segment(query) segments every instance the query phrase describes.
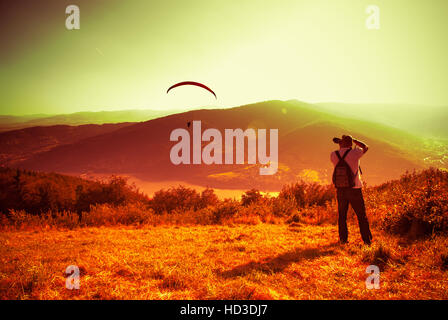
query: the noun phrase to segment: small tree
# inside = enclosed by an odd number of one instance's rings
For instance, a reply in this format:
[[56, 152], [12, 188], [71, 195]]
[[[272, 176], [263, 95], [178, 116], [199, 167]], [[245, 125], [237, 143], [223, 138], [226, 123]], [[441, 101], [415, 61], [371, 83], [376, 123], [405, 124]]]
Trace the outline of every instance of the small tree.
[[253, 189], [247, 191], [242, 195], [241, 200], [241, 204], [246, 207], [253, 203], [257, 203], [262, 201], [263, 197], [259, 192], [260, 191], [253, 188]]

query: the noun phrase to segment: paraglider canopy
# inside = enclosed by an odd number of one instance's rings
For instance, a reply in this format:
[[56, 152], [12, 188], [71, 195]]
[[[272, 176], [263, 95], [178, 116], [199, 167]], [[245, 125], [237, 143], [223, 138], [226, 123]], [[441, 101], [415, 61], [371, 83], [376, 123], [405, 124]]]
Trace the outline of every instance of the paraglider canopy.
[[217, 100], [217, 97], [213, 90], [210, 89], [210, 88], [203, 84], [198, 82], [188, 81], [183, 81], [185, 82], [180, 82], [170, 87], [167, 91], [167, 93], [172, 89], [176, 88], [176, 87], [188, 85], [197, 86], [202, 88], [208, 91], [214, 95]]

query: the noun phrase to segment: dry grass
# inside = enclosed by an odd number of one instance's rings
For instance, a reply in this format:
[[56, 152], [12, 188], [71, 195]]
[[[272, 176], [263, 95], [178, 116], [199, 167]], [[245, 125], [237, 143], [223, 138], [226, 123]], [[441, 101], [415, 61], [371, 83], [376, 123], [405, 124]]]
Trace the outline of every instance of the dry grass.
[[[337, 245], [337, 227], [332, 225], [308, 225], [295, 222], [291, 224], [218, 225], [119, 227], [87, 227], [70, 230], [41, 229], [16, 231], [5, 231], [0, 234], [0, 298], [5, 299], [448, 299], [447, 255], [448, 239], [442, 237], [410, 242], [374, 231], [375, 244], [371, 247], [362, 247], [357, 227], [350, 225], [350, 244], [343, 246]], [[381, 269], [381, 288], [377, 290], [367, 290], [365, 285], [366, 267], [370, 264], [378, 264]], [[81, 275], [79, 291], [65, 289], [65, 268], [70, 265], [79, 265]]]

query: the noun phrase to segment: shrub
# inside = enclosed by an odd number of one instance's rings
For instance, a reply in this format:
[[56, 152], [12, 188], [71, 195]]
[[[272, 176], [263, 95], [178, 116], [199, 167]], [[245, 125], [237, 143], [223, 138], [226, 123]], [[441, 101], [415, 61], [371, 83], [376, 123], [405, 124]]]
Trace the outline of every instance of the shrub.
[[335, 199], [335, 192], [333, 186], [323, 186], [319, 184], [315, 183], [306, 183], [302, 181], [294, 184], [287, 185], [283, 187], [278, 197], [289, 198], [294, 198], [297, 206], [297, 208], [302, 208], [315, 205], [322, 206], [331, 200]]
[[441, 254], [440, 257], [440, 266], [442, 270], [447, 271], [448, 269], [448, 254]]
[[76, 213], [64, 211], [60, 212], [54, 212], [50, 211], [43, 213], [40, 215], [27, 214], [24, 210], [10, 210], [9, 219], [8, 224], [16, 228], [17, 229], [35, 227], [59, 227], [72, 229], [81, 225], [79, 223], [79, 218]]
[[209, 188], [207, 188], [203, 191], [202, 191], [200, 199], [198, 208], [205, 208], [209, 206], [215, 206], [218, 204], [219, 200], [213, 189]]
[[214, 206], [218, 203], [218, 199], [213, 189], [207, 188], [200, 195], [196, 190], [179, 185], [181, 186], [166, 189], [168, 190], [163, 189], [156, 192], [153, 197], [149, 202], [149, 206], [158, 214], [162, 214], [163, 212], [170, 213], [176, 210], [187, 210], [191, 209], [198, 210], [210, 206]]
[[263, 198], [262, 194], [256, 189], [252, 189], [248, 191], [247, 191], [242, 195], [241, 200], [241, 204], [244, 206], [248, 206], [251, 204], [261, 202]]
[[379, 187], [374, 191], [382, 193], [383, 200], [380, 195], [374, 200], [383, 202], [382, 209], [386, 212], [382, 214], [380, 224], [383, 229], [394, 234], [404, 235], [408, 235], [413, 238], [417, 238], [431, 234], [435, 232], [444, 232], [448, 231], [448, 173], [440, 170], [432, 169], [428, 169], [419, 174], [414, 173], [405, 175], [398, 181], [386, 184]]
[[39, 216], [35, 216], [28, 214], [23, 210], [17, 210], [11, 209], [9, 212], [9, 218], [11, 225], [18, 229], [19, 229], [24, 226], [36, 226], [40, 224]]
[[86, 186], [79, 185], [76, 190], [76, 211], [79, 213], [85, 211], [89, 211], [91, 206], [102, 204], [109, 204], [114, 206], [118, 206], [127, 203], [135, 202], [141, 200], [145, 200], [146, 197], [141, 194], [133, 187], [128, 185], [126, 179], [121, 177], [112, 176], [108, 182], [93, 184]]
[[308, 224], [319, 225], [326, 223], [332, 224], [336, 224], [338, 219], [337, 209], [336, 209], [334, 204], [328, 204], [325, 206], [313, 206], [299, 209], [297, 214], [301, 217], [301, 221]]
[[275, 216], [284, 217], [288, 217], [292, 215], [297, 212], [297, 205], [295, 199], [296, 198], [292, 198], [281, 196], [279, 196], [272, 199], [272, 211]]
[[108, 204], [102, 204], [94, 205], [89, 212], [83, 212], [82, 217], [82, 224], [89, 226], [114, 225], [136, 225], [145, 224], [153, 222], [154, 212], [150, 209], [146, 208], [142, 203], [130, 203], [122, 206], [115, 206]]
[[24, 210], [28, 213], [33, 214], [41, 214], [50, 211], [54, 212], [61, 211], [81, 212], [90, 210], [91, 205], [107, 203], [113, 205], [120, 205], [127, 203], [138, 201], [147, 201], [146, 197], [138, 191], [135, 187], [128, 185], [126, 179], [113, 176], [107, 181], [102, 182], [98, 181], [90, 181], [75, 177], [51, 173], [43, 173], [17, 169], [0, 168], [0, 212], [9, 214], [9, 210]]
[[384, 268], [387, 263], [388, 263], [392, 256], [392, 253], [389, 247], [387, 247], [384, 243], [380, 242], [381, 243], [375, 243], [373, 246], [369, 247], [365, 247], [363, 248], [363, 252], [362, 261], [366, 263], [368, 263], [372, 265], [375, 265], [381, 268]]
[[225, 200], [221, 202], [213, 209], [212, 214], [212, 219], [213, 223], [220, 223], [224, 221], [226, 219], [228, 219], [232, 217], [237, 213], [240, 208], [240, 204], [239, 201], [229, 199], [225, 199]]
[[277, 223], [281, 220], [280, 217], [274, 215], [270, 201], [261, 201], [263, 202], [253, 203], [247, 206], [241, 206], [238, 211], [236, 215], [232, 217], [232, 222], [238, 223], [249, 224], [257, 224], [262, 222], [265, 223]]

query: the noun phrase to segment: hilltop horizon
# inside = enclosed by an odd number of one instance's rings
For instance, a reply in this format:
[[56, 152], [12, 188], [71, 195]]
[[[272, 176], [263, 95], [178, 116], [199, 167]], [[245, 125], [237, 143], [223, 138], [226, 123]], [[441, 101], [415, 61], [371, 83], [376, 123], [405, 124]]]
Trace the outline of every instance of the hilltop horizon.
[[[357, 120], [366, 120], [379, 123], [406, 131], [413, 134], [433, 138], [448, 139], [448, 130], [445, 125], [448, 120], [448, 105], [432, 105], [381, 103], [356, 103], [334, 102], [308, 102], [298, 99], [271, 99], [248, 103], [243, 105], [225, 106], [220, 107], [211, 105], [206, 105], [195, 108], [178, 109], [172, 108], [161, 109], [143, 108], [136, 108], [113, 110], [89, 111], [80, 111], [69, 113], [41, 114], [7, 115], [0, 114], [0, 132], [8, 130], [22, 129], [28, 127], [58, 125], [64, 124], [69, 125], [96, 124], [134, 122], [141, 122], [168, 115], [197, 110], [214, 110], [229, 109], [262, 103], [276, 102], [297, 103], [309, 106], [317, 110]], [[421, 129], [420, 125], [423, 117], [426, 122], [426, 127]], [[406, 114], [407, 118], [401, 115]]]
[[440, 108], [448, 108], [448, 101], [445, 103], [424, 104], [412, 102], [391, 102], [385, 101], [381, 102], [363, 101], [340, 101], [332, 99], [326, 100], [317, 100], [309, 101], [305, 99], [297, 98], [273, 98], [269, 99], [266, 99], [243, 103], [222, 106], [209, 104], [200, 105], [188, 107], [184, 109], [166, 106], [150, 107], [138, 107], [134, 106], [128, 107], [100, 107], [101, 109], [80, 108], [67, 112], [49, 112], [29, 113], [25, 112], [17, 113], [0, 113], [0, 117], [43, 117], [89, 113], [95, 114], [102, 113], [108, 113], [134, 111], [140, 112], [144, 111], [169, 112], [183, 112], [195, 110], [210, 109], [222, 109], [233, 108], [253, 104], [272, 101], [295, 102], [312, 104], [317, 106], [330, 105], [345, 105], [365, 107], [384, 106], [405, 106], [419, 108], [423, 107]]

